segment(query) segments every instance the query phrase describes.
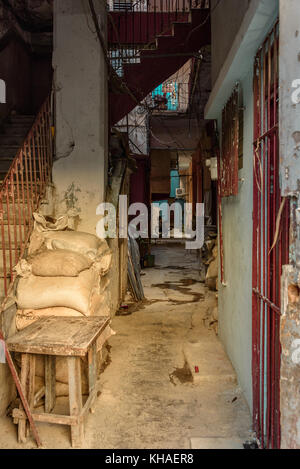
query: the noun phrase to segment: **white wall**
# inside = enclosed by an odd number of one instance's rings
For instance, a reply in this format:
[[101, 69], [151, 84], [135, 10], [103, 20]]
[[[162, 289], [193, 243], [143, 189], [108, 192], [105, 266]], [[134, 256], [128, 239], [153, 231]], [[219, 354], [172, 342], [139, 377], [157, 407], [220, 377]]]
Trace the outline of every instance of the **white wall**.
[[[53, 170], [53, 179], [56, 190], [56, 215], [60, 215], [72, 207], [79, 210], [80, 222], [78, 226], [78, 230], [95, 233], [97, 220], [96, 215], [96, 208], [99, 203], [104, 201], [106, 181], [107, 142], [108, 138], [107, 77], [104, 55], [97, 37], [87, 2], [83, 2], [76, 0], [54, 0], [54, 45], [53, 64], [55, 72], [56, 106], [56, 159]], [[93, 2], [98, 9], [98, 16], [103, 35], [105, 36], [106, 20], [105, 3]]]
[[[222, 199], [223, 227], [224, 261], [225, 281], [227, 286], [219, 286], [219, 325], [220, 337], [237, 373], [239, 383], [244, 393], [250, 408], [252, 408], [252, 284], [252, 247], [253, 167], [253, 97], [252, 90], [253, 76], [251, 60], [249, 63], [249, 73], [240, 81], [243, 92], [245, 110], [244, 115], [244, 141], [243, 168], [239, 172], [239, 179], [244, 179], [244, 182], [239, 182], [239, 195]], [[221, 119], [219, 123], [221, 129]]]
[[[243, 169], [239, 171], [239, 179], [244, 178], [244, 182], [239, 184], [239, 196], [223, 199], [222, 203], [223, 217], [223, 229], [225, 264], [225, 278], [227, 286], [220, 286], [219, 297], [219, 305], [220, 335], [223, 343], [237, 373], [239, 384], [244, 392], [250, 408], [252, 408], [252, 225], [253, 143], [253, 67], [255, 55], [262, 42], [275, 21], [278, 14], [278, 0], [251, 0], [246, 9], [246, 3], [234, 0], [222, 1], [215, 11], [215, 16], [218, 10], [219, 25], [224, 20], [224, 26], [230, 30], [230, 11], [233, 16], [240, 13], [232, 11], [241, 3], [244, 8], [243, 17], [235, 23], [241, 27], [234, 34], [234, 29], [229, 35], [230, 45], [225, 47], [224, 42], [222, 61], [214, 54], [212, 58], [214, 70], [221, 68], [206, 107], [205, 119], [218, 119], [219, 131], [221, 127], [222, 110], [230, 96], [237, 81], [241, 83], [243, 89], [244, 105], [244, 154]], [[212, 35], [216, 35], [222, 49], [221, 41], [224, 33], [216, 29], [218, 23], [213, 21]], [[225, 54], [227, 47], [231, 48]], [[214, 0], [212, 7], [217, 4]]]

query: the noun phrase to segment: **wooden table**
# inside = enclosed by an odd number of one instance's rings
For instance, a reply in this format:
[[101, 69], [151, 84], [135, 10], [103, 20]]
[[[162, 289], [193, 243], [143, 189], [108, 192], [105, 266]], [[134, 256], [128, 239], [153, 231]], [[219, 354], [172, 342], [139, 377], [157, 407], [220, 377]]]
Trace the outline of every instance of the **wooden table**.
[[[52, 317], [41, 318], [12, 337], [7, 340], [7, 347], [11, 352], [21, 352], [21, 374], [20, 379], [27, 397], [34, 421], [71, 426], [71, 433], [72, 447], [81, 447], [83, 440], [83, 420], [86, 413], [91, 407], [97, 395], [97, 343], [110, 325], [110, 317]], [[52, 413], [56, 398], [55, 392], [56, 378], [56, 356], [65, 356], [68, 362], [69, 394], [70, 415], [58, 415]], [[34, 411], [35, 390], [35, 369], [36, 355], [45, 355], [45, 413], [38, 413]], [[18, 424], [18, 440], [25, 443], [27, 435], [27, 424], [26, 415], [21, 405], [20, 408], [13, 411], [14, 422]], [[89, 395], [83, 407], [82, 400], [81, 357], [88, 357]]]

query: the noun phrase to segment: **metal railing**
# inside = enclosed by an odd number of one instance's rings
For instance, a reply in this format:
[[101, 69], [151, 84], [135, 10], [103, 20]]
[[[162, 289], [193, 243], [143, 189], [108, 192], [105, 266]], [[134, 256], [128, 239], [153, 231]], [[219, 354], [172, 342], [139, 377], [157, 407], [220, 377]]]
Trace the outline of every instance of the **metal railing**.
[[0, 239], [2, 254], [2, 263], [0, 254], [1, 273], [0, 277], [3, 281], [1, 296], [3, 301], [9, 293], [15, 277], [14, 268], [22, 257], [27, 246], [33, 227], [33, 212], [39, 208], [40, 200], [44, 197], [47, 185], [51, 181], [52, 159], [53, 152], [52, 147], [52, 100], [50, 95], [42, 106], [28, 135], [16, 155], [0, 188]]
[[180, 22], [185, 22], [189, 21], [191, 11], [194, 9], [209, 9], [210, 5], [210, 0], [108, 0], [108, 32], [109, 56], [112, 66], [121, 77], [123, 73], [123, 65], [126, 63], [134, 63], [139, 62], [139, 54], [141, 49], [150, 49], [155, 47], [155, 41], [158, 36], [168, 35], [172, 34], [172, 24]]

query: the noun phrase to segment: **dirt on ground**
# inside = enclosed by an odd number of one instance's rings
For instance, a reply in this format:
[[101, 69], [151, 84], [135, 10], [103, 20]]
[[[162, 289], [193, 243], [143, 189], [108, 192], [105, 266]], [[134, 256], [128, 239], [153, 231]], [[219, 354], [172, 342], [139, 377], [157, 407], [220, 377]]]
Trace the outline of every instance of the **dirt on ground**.
[[[199, 280], [199, 269], [196, 253], [177, 246], [170, 247], [162, 245], [153, 249], [157, 263], [154, 268], [144, 270], [142, 277], [146, 299], [142, 304], [130, 304], [129, 297], [127, 302], [128, 308], [123, 309], [113, 318], [112, 327], [116, 333], [109, 341], [106, 363], [102, 370], [100, 392], [92, 413], [86, 419], [84, 448], [127, 449], [158, 448], [171, 448], [189, 449], [193, 438], [236, 438], [244, 440], [249, 438], [251, 427], [250, 413], [230, 363], [216, 335], [216, 328], [210, 326], [210, 315], [216, 304], [216, 293], [208, 290]], [[69, 428], [50, 425], [40, 424], [39, 428], [45, 448], [70, 448]], [[30, 439], [26, 445], [18, 445], [16, 438], [16, 428], [9, 417], [0, 419], [0, 448], [34, 448], [34, 442]], [[206, 345], [211, 352], [205, 357]], [[61, 398], [61, 409], [67, 402]]]

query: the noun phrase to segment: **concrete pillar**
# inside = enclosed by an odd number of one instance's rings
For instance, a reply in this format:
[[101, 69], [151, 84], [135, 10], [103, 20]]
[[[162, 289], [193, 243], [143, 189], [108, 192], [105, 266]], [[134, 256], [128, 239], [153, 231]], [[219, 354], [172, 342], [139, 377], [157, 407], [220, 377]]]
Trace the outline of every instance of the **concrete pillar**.
[[282, 195], [290, 198], [291, 212], [290, 251], [290, 265], [284, 268], [282, 279], [282, 303], [281, 334], [282, 355], [281, 366], [281, 421], [282, 449], [300, 449], [300, 301], [300, 175], [300, 28], [299, 24], [300, 10], [299, 0], [280, 0], [280, 58], [279, 62], [280, 78], [280, 112], [279, 116], [281, 191]]
[[[106, 184], [108, 142], [107, 72], [103, 51], [97, 36], [89, 7], [88, 2], [79, 0], [54, 0], [54, 46], [53, 61], [56, 95], [56, 159], [53, 170], [53, 179], [55, 187], [55, 214], [59, 215], [76, 208], [79, 212], [79, 219], [78, 230], [95, 234], [97, 221], [96, 212], [97, 205], [104, 200]], [[106, 21], [105, 2], [94, 1], [103, 37], [105, 37]]]

